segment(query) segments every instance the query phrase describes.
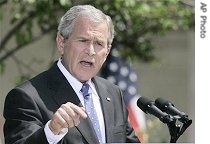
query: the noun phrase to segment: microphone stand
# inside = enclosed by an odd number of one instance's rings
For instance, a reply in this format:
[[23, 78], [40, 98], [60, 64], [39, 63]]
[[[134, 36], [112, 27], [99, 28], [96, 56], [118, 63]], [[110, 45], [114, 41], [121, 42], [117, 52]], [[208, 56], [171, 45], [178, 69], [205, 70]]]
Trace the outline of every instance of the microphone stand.
[[170, 123], [167, 123], [167, 124], [171, 138], [170, 141], [170, 143], [176, 143], [176, 141], [177, 141], [179, 137], [179, 133], [180, 129], [181, 126], [176, 124], [176, 120]]
[[[175, 119], [172, 121], [168, 123], [167, 124], [171, 138], [170, 141], [170, 143], [176, 143], [176, 142], [178, 139], [191, 124], [192, 122], [193, 121], [185, 117], [183, 118], [177, 118], [174, 116]], [[181, 125], [176, 124], [176, 118], [177, 119], [183, 123], [182, 128]]]

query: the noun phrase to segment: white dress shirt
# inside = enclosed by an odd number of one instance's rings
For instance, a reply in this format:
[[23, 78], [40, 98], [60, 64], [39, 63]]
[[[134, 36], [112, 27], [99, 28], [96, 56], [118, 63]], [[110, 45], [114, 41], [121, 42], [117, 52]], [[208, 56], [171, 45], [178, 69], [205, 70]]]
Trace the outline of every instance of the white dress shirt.
[[[105, 143], [106, 143], [105, 135], [105, 131], [104, 120], [102, 111], [100, 102], [100, 98], [98, 95], [94, 85], [91, 80], [88, 80], [87, 82], [90, 86], [92, 93], [93, 102], [96, 112], [98, 116], [100, 127], [101, 134], [102, 138], [102, 142]], [[84, 107], [84, 98], [81, 91], [80, 91], [82, 87], [83, 84], [70, 74], [66, 69], [61, 62], [61, 58], [60, 58], [57, 63], [57, 65], [60, 70], [66, 78], [74, 90], [81, 102]], [[48, 122], [45, 126], [44, 130], [48, 141], [51, 144], [56, 144], [67, 134], [68, 130], [68, 128], [63, 128], [61, 132], [57, 135], [54, 135], [52, 131], [50, 130], [48, 125], [50, 121], [48, 121]]]

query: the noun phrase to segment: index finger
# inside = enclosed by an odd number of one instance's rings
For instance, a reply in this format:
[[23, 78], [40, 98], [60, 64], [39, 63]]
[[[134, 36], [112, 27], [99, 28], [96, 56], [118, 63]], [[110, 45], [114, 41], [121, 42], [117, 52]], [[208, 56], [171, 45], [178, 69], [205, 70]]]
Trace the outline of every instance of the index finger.
[[68, 104], [74, 112], [75, 112], [83, 118], [85, 118], [83, 119], [87, 118], [87, 115], [85, 111], [84, 107], [80, 107], [72, 103], [68, 102]]

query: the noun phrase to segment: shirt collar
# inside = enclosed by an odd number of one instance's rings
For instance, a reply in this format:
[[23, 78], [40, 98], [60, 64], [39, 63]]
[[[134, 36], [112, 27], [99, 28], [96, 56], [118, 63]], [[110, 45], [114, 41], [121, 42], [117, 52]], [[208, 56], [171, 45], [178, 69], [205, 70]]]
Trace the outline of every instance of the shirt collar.
[[[77, 79], [69, 72], [67, 70], [63, 65], [61, 61], [62, 61], [60, 57], [57, 63], [57, 65], [60, 70], [63, 74], [69, 83], [75, 91], [76, 92], [80, 92], [80, 91], [82, 87], [83, 83], [82, 83]], [[87, 82], [90, 86], [91, 89], [93, 89], [93, 87], [94, 87], [92, 82], [90, 81], [92, 80], [88, 80]]]

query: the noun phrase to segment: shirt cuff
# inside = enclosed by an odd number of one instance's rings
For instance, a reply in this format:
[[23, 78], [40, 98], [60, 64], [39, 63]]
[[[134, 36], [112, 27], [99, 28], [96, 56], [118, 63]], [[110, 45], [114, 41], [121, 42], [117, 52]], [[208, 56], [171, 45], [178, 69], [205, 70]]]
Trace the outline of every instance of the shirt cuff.
[[68, 128], [63, 128], [58, 135], [56, 135], [50, 130], [49, 125], [49, 124], [51, 120], [47, 122], [45, 126], [44, 130], [47, 140], [49, 144], [56, 144], [67, 134], [68, 130]]

